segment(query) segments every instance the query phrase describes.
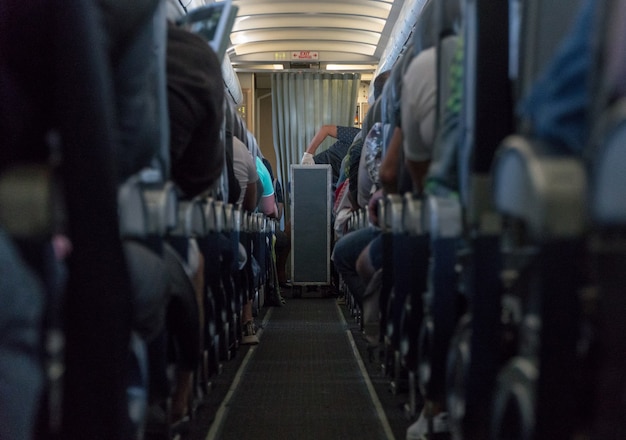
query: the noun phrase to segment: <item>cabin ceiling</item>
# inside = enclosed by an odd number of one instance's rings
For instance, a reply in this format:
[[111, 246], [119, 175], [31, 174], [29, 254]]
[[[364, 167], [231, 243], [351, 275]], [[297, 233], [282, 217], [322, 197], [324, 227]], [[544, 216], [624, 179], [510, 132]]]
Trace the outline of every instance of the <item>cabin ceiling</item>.
[[315, 0], [232, 0], [239, 9], [231, 35], [231, 46], [228, 52], [232, 64], [236, 71], [266, 71], [290, 69], [348, 70], [373, 73], [380, 60], [403, 4], [403, 0]]

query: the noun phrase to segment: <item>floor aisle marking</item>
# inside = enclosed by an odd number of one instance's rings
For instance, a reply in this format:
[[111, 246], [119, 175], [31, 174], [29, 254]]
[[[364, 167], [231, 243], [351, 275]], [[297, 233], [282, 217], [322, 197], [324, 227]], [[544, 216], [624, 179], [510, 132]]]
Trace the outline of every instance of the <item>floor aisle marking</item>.
[[[378, 415], [378, 418], [385, 432], [387, 440], [395, 440], [395, 437], [391, 428], [385, 412], [375, 390], [361, 356], [355, 342], [350, 329], [348, 328], [346, 332], [348, 338], [354, 355], [362, 375], [363, 376], [369, 393]], [[337, 303], [336, 308], [343, 324], [348, 325], [342, 312], [339, 305]]]
[[[256, 349], [256, 345], [249, 348], [249, 349], [237, 372], [229, 389], [216, 414], [215, 418], [207, 435], [206, 440], [214, 440], [218, 438], [217, 435], [221, 433], [222, 426], [225, 420], [228, 411], [227, 408], [236, 392], [242, 377], [252, 356]], [[257, 337], [261, 338], [263, 330], [268, 323], [274, 309], [270, 308], [263, 319], [261, 328], [257, 332]]]

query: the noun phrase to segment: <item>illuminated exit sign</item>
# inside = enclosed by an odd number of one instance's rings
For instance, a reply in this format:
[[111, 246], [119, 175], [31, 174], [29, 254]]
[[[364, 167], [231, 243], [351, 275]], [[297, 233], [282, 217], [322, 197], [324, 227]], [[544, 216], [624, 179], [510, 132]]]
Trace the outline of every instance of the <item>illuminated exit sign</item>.
[[310, 51], [293, 51], [291, 54], [291, 59], [294, 60], [318, 60], [319, 58], [319, 54], [318, 52]]

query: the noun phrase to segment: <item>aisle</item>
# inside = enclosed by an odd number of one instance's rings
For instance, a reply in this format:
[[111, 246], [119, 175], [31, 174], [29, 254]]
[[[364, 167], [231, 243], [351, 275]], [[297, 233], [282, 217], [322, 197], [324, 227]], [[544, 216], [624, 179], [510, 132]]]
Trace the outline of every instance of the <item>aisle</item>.
[[326, 439], [393, 439], [386, 417], [369, 382], [362, 373], [362, 364], [357, 359], [348, 327], [333, 298], [303, 298], [290, 300], [285, 307], [274, 309], [262, 332], [260, 344], [250, 350], [212, 426], [207, 439], [273, 439], [309, 439], [313, 440]]

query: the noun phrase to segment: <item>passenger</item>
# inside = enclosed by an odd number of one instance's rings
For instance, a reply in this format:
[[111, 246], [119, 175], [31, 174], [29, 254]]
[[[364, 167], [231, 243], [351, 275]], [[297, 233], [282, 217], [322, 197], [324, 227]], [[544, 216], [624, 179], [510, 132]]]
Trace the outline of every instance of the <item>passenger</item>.
[[[279, 181], [274, 176], [271, 164], [265, 157], [262, 161], [269, 173], [273, 184], [277, 210], [277, 214], [274, 220], [278, 223], [274, 233], [273, 242], [271, 246], [271, 256], [273, 261], [271, 263], [276, 269], [276, 273], [272, 275], [277, 279], [274, 281], [278, 283], [270, 293], [267, 303], [268, 305], [281, 306], [286, 302], [280, 291], [281, 287], [289, 288], [285, 271], [286, 260], [291, 248], [291, 243], [290, 236], [280, 229], [280, 221], [284, 212], [284, 201], [282, 187]], [[290, 222], [286, 222], [286, 229], [290, 232]]]
[[258, 210], [270, 218], [276, 218], [278, 211], [271, 174], [268, 169], [264, 164], [262, 159], [257, 155], [255, 158], [257, 172], [263, 189], [258, 205]]
[[[432, 69], [424, 64], [420, 67], [416, 64], [410, 79], [408, 71], [405, 80], [410, 81], [416, 89], [413, 99], [402, 102], [402, 118], [409, 118], [416, 112], [422, 116], [415, 123], [417, 128], [408, 132], [403, 147], [414, 193], [419, 194], [423, 193], [453, 196], [458, 192], [457, 153], [460, 143], [460, 116], [463, 94], [463, 62], [464, 50], [461, 31], [456, 39], [456, 49], [449, 52], [441, 61], [441, 70], [449, 72], [448, 88], [441, 91], [444, 106], [439, 127], [435, 134], [437, 76], [433, 76], [434, 84], [428, 84], [428, 79], [419, 75], [419, 69]], [[407, 430], [406, 439], [410, 440], [424, 438], [429, 432], [427, 407], [431, 410], [433, 434], [449, 432], [444, 396], [429, 396], [418, 418]], [[448, 2], [446, 8], [451, 7], [447, 13], [453, 18], [459, 14], [453, 10], [459, 7], [455, 2]], [[431, 113], [423, 113], [419, 108], [427, 108], [426, 102], [432, 102], [435, 110]], [[434, 101], [430, 93], [423, 93], [434, 88], [435, 92]], [[444, 40], [443, 45], [451, 44]], [[416, 57], [415, 63], [419, 62]]]
[[[367, 227], [360, 230], [347, 233], [336, 242], [332, 252], [331, 258], [335, 269], [345, 282], [350, 293], [360, 305], [366, 285], [356, 272], [356, 260], [363, 249], [379, 232], [377, 228]], [[347, 197], [350, 201], [353, 210], [359, 209], [357, 193], [363, 193], [368, 200], [371, 190], [371, 184], [359, 191], [359, 164], [363, 145], [368, 136], [373, 143], [380, 142], [380, 130], [372, 130], [375, 123], [380, 117], [379, 105], [375, 103], [366, 114], [360, 132], [355, 138], [346, 155], [347, 167], [346, 175], [348, 188]], [[375, 100], [379, 101], [385, 83], [390, 75], [390, 70], [378, 75], [375, 80], [374, 93]], [[342, 297], [338, 301], [343, 302]]]
[[[378, 200], [388, 194], [402, 194], [411, 190], [410, 183], [406, 180], [404, 147], [413, 148], [417, 141], [428, 158], [433, 144], [437, 94], [436, 79], [436, 50], [433, 46], [421, 52], [411, 60], [409, 65], [393, 94], [391, 88], [395, 84], [389, 81], [386, 87], [390, 87], [388, 99], [393, 95], [402, 97], [399, 105], [391, 105], [396, 108], [387, 117], [391, 126], [391, 135], [378, 172], [379, 176], [376, 185], [379, 189], [372, 195], [368, 205], [371, 220], [378, 226]], [[378, 233], [361, 252], [356, 262], [356, 271], [367, 286], [375, 273], [383, 267], [382, 235]], [[420, 187], [416, 195], [421, 193]]]
[[[377, 227], [377, 223], [372, 223], [372, 225], [349, 233], [340, 238], [335, 245], [332, 256], [332, 260], [338, 273], [342, 276], [351, 294], [359, 305], [361, 305], [364, 293], [367, 285], [356, 271], [356, 262], [363, 249], [376, 237], [380, 234], [380, 228]], [[363, 148], [363, 152], [370, 148], [374, 149], [378, 147], [382, 151], [382, 132], [380, 123], [375, 123], [367, 136]], [[359, 175], [364, 174], [369, 174], [369, 170], [364, 167], [359, 167], [360, 171]], [[371, 168], [375, 168], [375, 161], [371, 161]], [[371, 182], [369, 188], [366, 192], [371, 191]], [[372, 170], [372, 175], [376, 172]]]
[[[275, 199], [273, 186], [271, 177], [261, 158], [257, 155], [254, 159], [256, 169], [262, 189], [259, 200], [255, 209], [271, 218], [275, 218], [278, 212]], [[248, 299], [248, 301], [244, 304], [242, 312], [243, 334], [242, 344], [247, 345], [255, 345], [259, 343], [252, 311], [252, 299]], [[251, 255], [247, 257], [254, 259], [254, 256]]]
[[257, 204], [257, 182], [259, 178], [256, 167], [255, 161], [250, 152], [242, 141], [238, 137], [233, 137], [233, 167], [235, 176], [238, 180], [241, 191], [238, 199], [236, 205], [241, 207], [243, 211], [251, 212], [255, 211]]
[[[233, 137], [233, 156], [234, 172], [241, 188], [241, 192], [238, 203], [241, 207], [243, 211], [254, 212], [257, 206], [257, 185], [259, 177], [255, 160], [243, 142], [236, 137]], [[248, 298], [244, 304], [242, 310], [242, 317], [243, 333], [242, 344], [247, 345], [255, 345], [259, 343], [259, 340], [255, 333], [252, 309], [252, 299]], [[253, 257], [250, 255], [246, 255], [247, 260]]]
[[[349, 179], [349, 197], [354, 209], [356, 210], [367, 205], [360, 206], [358, 202], [358, 187], [359, 165], [362, 147], [365, 140], [374, 123], [381, 121], [381, 115], [380, 106], [375, 102], [367, 112], [363, 121], [360, 133], [354, 138], [353, 142], [347, 152], [344, 164], [344, 172], [347, 179]], [[392, 71], [388, 70], [381, 73], [374, 79], [374, 88], [373, 92], [375, 101], [379, 100], [385, 84]]]
[[[403, 149], [405, 154], [407, 167], [410, 174], [414, 194], [420, 195], [424, 192], [426, 176], [434, 153], [435, 129], [437, 93], [436, 54], [435, 48], [430, 48], [420, 53], [413, 61], [404, 78], [405, 84], [411, 84], [413, 93], [403, 96], [402, 107], [402, 115], [403, 121], [412, 119], [413, 123], [405, 127], [416, 127], [410, 130], [405, 130]], [[431, 408], [433, 419], [433, 433], [439, 433], [448, 432], [447, 419], [447, 414], [444, 410], [443, 402], [437, 398], [432, 401], [425, 402], [419, 418], [407, 429], [407, 440], [424, 438], [429, 433], [427, 413], [427, 408]]]
[[221, 122], [223, 118], [223, 108], [224, 92], [220, 61], [205, 40], [170, 23], [168, 27], [168, 54], [167, 73], [171, 139], [170, 144], [172, 180], [181, 188], [184, 198], [191, 198], [209, 191], [222, 172], [224, 161], [224, 148], [220, 138]]
[[[303, 155], [301, 162], [302, 165], [327, 164], [331, 164], [333, 186], [337, 185], [341, 172], [341, 165], [346, 154], [356, 135], [360, 132], [360, 128], [332, 125], [323, 125], [312, 139]], [[329, 136], [336, 139], [336, 142], [321, 153], [315, 154], [320, 144]]]

